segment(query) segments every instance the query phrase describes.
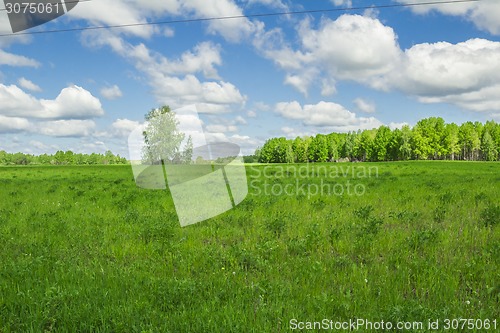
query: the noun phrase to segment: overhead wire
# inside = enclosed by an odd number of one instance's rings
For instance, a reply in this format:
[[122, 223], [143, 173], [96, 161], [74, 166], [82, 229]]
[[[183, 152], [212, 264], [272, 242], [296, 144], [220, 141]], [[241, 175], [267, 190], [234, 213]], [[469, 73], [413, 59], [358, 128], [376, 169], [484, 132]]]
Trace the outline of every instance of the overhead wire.
[[[0, 34], [0, 37], [14, 36], [19, 35], [31, 35], [82, 31], [91, 30], [110, 29], [114, 29], [145, 26], [175, 24], [227, 20], [249, 18], [257, 18], [279, 16], [312, 14], [338, 12], [354, 11], [372, 9], [386, 9], [404, 7], [428, 6], [442, 4], [456, 4], [465, 3], [480, 2], [483, 0], [447, 0], [445, 1], [431, 1], [412, 3], [399, 3], [383, 5], [377, 5], [337, 8], [331, 8], [291, 11], [248, 14], [202, 18], [182, 19], [151, 22], [142, 22], [123, 24], [95, 26], [81, 27], [61, 29], [34, 31], [26, 31], [13, 34]], [[94, 0], [80, 0], [79, 2], [90, 2]], [[68, 1], [67, 3], [77, 2], [79, 1]]]

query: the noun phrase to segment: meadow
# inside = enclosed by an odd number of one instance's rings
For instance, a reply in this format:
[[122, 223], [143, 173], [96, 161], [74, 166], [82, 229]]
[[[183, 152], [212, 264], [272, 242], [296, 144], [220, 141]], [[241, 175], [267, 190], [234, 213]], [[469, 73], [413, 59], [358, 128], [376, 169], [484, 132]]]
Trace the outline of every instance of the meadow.
[[[135, 185], [130, 166], [52, 166], [0, 167], [0, 332], [285, 332], [291, 330], [291, 321], [320, 321], [325, 318], [338, 321], [362, 318], [373, 321], [417, 321], [427, 323], [427, 319], [466, 318], [500, 320], [500, 164], [492, 162], [433, 162], [343, 163], [334, 165], [361, 168], [375, 167], [378, 173], [363, 177], [358, 172], [334, 175], [317, 172], [321, 167], [330, 169], [334, 164], [314, 164], [301, 174], [277, 165], [247, 165], [249, 195], [235, 209], [198, 224], [181, 228], [168, 190], [145, 190]], [[319, 186], [347, 189], [347, 181], [364, 193], [313, 193]], [[463, 331], [491, 332], [495, 330], [471, 329]]]

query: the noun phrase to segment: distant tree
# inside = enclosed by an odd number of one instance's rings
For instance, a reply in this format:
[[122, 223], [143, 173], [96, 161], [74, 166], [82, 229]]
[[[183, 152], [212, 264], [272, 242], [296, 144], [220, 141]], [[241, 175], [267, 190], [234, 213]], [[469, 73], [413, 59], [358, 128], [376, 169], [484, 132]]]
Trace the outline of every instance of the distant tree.
[[487, 121], [484, 127], [485, 132], [487, 130], [491, 136], [497, 151], [497, 155], [495, 160], [500, 161], [500, 124], [493, 121]]
[[462, 158], [466, 160], [476, 160], [476, 153], [479, 151], [481, 143], [479, 136], [476, 130], [476, 128], [472, 122], [465, 122], [460, 126], [459, 131], [459, 144], [461, 148], [462, 152]]
[[313, 138], [306, 136], [304, 137], [298, 137], [292, 141], [292, 147], [294, 154], [295, 158], [295, 162], [301, 163], [305, 163], [309, 161], [308, 155], [308, 151]]
[[293, 140], [292, 145], [292, 149], [294, 154], [295, 160], [293, 161], [299, 163], [303, 163], [307, 162], [307, 144], [304, 139], [301, 138], [301, 137], [297, 137]]
[[402, 133], [400, 129], [396, 128], [395, 130], [390, 133], [390, 137], [389, 142], [387, 146], [387, 159], [390, 160], [395, 161], [400, 160], [402, 159], [400, 155], [400, 150], [399, 150], [402, 144]]
[[243, 159], [244, 163], [254, 163], [258, 161], [256, 155], [245, 155], [247, 156], [243, 156]]
[[325, 135], [317, 134], [312, 140], [310, 145], [308, 149], [308, 158], [310, 162], [325, 162], [328, 160], [329, 152], [329, 146]]
[[189, 136], [185, 145], [184, 150], [182, 154], [182, 163], [186, 164], [190, 164], [192, 163], [193, 153], [193, 144], [191, 136]]
[[368, 161], [379, 161], [421, 159], [440, 159], [493, 160], [500, 160], [500, 124], [490, 120], [485, 124], [478, 122], [467, 122], [459, 126], [453, 123], [447, 124], [441, 117], [432, 117], [420, 120], [413, 128], [405, 124], [401, 129], [392, 130], [386, 126], [375, 129], [344, 133], [319, 134], [313, 137], [298, 137], [293, 140], [287, 140], [283, 138], [270, 138], [259, 151], [259, 161], [268, 163], [315, 162], [330, 161], [346, 157], [351, 160]]
[[145, 144], [142, 157], [144, 162], [152, 164], [158, 164], [164, 162], [174, 162], [174, 160], [179, 159], [180, 147], [185, 135], [178, 131], [178, 121], [175, 117], [175, 115], [167, 105], [153, 110], [146, 114], [145, 119], [147, 123], [146, 127], [143, 133]]
[[255, 151], [255, 153], [254, 154], [256, 159], [254, 160], [257, 162], [259, 162], [261, 153], [261, 149], [259, 146]]
[[8, 164], [10, 157], [9, 159], [9, 154], [3, 150], [1, 151], [0, 152], [0, 164], [4, 165], [7, 164]]
[[345, 134], [331, 133], [326, 136], [326, 139], [328, 147], [328, 156], [327, 160], [329, 161], [333, 161], [339, 159], [340, 153], [345, 142]]
[[56, 152], [53, 159], [56, 165], [61, 165], [66, 164], [65, 152], [60, 150]]
[[443, 144], [443, 135], [445, 132], [445, 122], [443, 118], [439, 117], [432, 117], [427, 120], [428, 124], [429, 123], [427, 127], [429, 131], [425, 134], [429, 137], [429, 141], [431, 152], [431, 158], [436, 160], [437, 159], [441, 159], [445, 157], [445, 150]]
[[498, 152], [497, 148], [494, 141], [491, 136], [488, 130], [485, 130], [483, 134], [481, 146], [481, 150], [483, 159], [487, 161], [493, 161], [497, 160]]
[[377, 131], [373, 142], [372, 161], [384, 161], [389, 159], [388, 152], [388, 147], [390, 143], [391, 137], [391, 131], [389, 127], [385, 126], [380, 126]]
[[266, 141], [260, 150], [259, 155], [259, 162], [262, 163], [276, 163], [274, 160], [274, 152], [276, 148], [277, 142], [276, 138], [274, 138]]
[[351, 160], [354, 158], [354, 151], [356, 143], [356, 136], [357, 136], [356, 132], [350, 132], [346, 135], [342, 151], [341, 152], [341, 157], [348, 158]]
[[413, 151], [412, 148], [412, 132], [411, 128], [407, 125], [404, 125], [401, 129], [401, 135], [399, 151], [399, 155], [400, 159], [404, 160], [408, 160], [412, 158]]
[[104, 155], [103, 164], [115, 164], [115, 157], [113, 153], [109, 150], [107, 150]]
[[293, 163], [294, 161], [294, 156], [292, 146], [292, 142], [283, 137], [281, 137], [277, 139], [277, 141], [274, 153], [274, 160], [278, 163]]
[[360, 131], [356, 137], [356, 142], [354, 148], [354, 155], [357, 160], [364, 161], [368, 161], [372, 160], [373, 150], [373, 142], [376, 135], [377, 130], [375, 129], [373, 130], [368, 130]]
[[443, 146], [445, 155], [452, 160], [455, 160], [457, 155], [458, 157], [460, 152], [459, 137], [459, 127], [455, 123], [445, 124], [445, 128], [443, 136]]

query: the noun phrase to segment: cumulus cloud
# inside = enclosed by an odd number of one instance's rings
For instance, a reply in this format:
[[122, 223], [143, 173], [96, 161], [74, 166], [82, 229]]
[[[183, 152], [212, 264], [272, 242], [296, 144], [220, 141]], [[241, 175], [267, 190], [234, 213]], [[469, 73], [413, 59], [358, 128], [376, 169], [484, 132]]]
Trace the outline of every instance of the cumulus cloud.
[[117, 119], [112, 123], [111, 128], [111, 134], [117, 137], [128, 137], [131, 132], [141, 125], [141, 123], [140, 122], [127, 119]]
[[[107, 25], [116, 25], [140, 23], [147, 23], [146, 16], [149, 11], [149, 3], [155, 1], [142, 1], [145, 7], [141, 10], [138, 6], [138, 1], [103, 0], [95, 2], [90, 6], [83, 4], [77, 6], [71, 11], [66, 14], [66, 17], [72, 19], [84, 19], [96, 26]], [[117, 29], [116, 33], [142, 37], [147, 38], [154, 34], [157, 28], [149, 25], [127, 27]], [[166, 4], [172, 1], [163, 1]], [[161, 8], [166, 10], [167, 6]], [[108, 14], [113, 12], [113, 15]]]
[[394, 122], [390, 122], [392, 123], [388, 123], [390, 124], [388, 125], [391, 130], [400, 129], [401, 129], [405, 126], [409, 126], [409, 124], [405, 122], [398, 123]]
[[41, 92], [42, 90], [40, 87], [31, 81], [23, 77], [18, 80], [18, 84], [23, 88], [34, 92]]
[[24, 131], [29, 130], [31, 125], [27, 119], [18, 117], [8, 117], [1, 115], [0, 116], [0, 133], [11, 133]]
[[284, 41], [283, 33], [277, 29], [259, 35], [254, 44], [262, 52], [265, 57], [272, 59], [281, 68], [287, 71], [285, 82], [305, 94], [314, 82], [318, 82], [317, 78], [322, 76], [322, 94], [326, 96], [336, 92], [335, 85], [336, 80], [348, 80], [363, 83], [379, 89], [386, 88], [384, 76], [394, 70], [399, 63], [401, 51], [397, 42], [397, 37], [393, 29], [384, 25], [376, 18], [357, 15], [342, 15], [337, 20], [323, 19], [318, 28], [313, 28], [309, 19], [303, 20], [298, 29], [298, 33], [301, 45], [299, 50], [295, 50]]
[[251, 110], [247, 112], [247, 116], [251, 118], [255, 118], [257, 117], [257, 113], [254, 111]]
[[283, 1], [279, 0], [248, 0], [248, 4], [249, 6], [256, 5], [262, 5], [267, 6], [273, 8], [284, 10], [288, 10], [288, 7]]
[[0, 106], [1, 104], [0, 114], [7, 116], [12, 116], [48, 119], [67, 119], [69, 118], [82, 119], [102, 116], [104, 113], [100, 101], [89, 92], [81, 87], [77, 86], [71, 86], [63, 89], [59, 95], [53, 100], [41, 99], [39, 100], [25, 92], [15, 85], [7, 86], [0, 83]]
[[188, 50], [181, 55], [179, 59], [169, 59], [160, 54], [152, 52], [144, 44], [140, 44], [133, 46], [129, 44], [125, 45], [121, 44], [118, 48], [114, 47], [116, 51], [120, 51], [121, 48], [125, 47], [129, 53], [129, 56], [136, 61], [139, 68], [145, 71], [149, 71], [151, 66], [155, 66], [155, 69], [161, 71], [164, 75], [175, 76], [199, 73], [203, 74], [206, 78], [217, 79], [219, 78], [217, 71], [214, 67], [222, 64], [220, 53], [220, 47], [210, 42], [203, 42], [194, 47], [193, 51]]
[[[220, 17], [243, 16], [243, 11], [233, 0], [191, 0], [187, 1], [175, 0], [150, 0], [146, 1], [138, 0], [121, 1], [117, 0], [101, 0], [91, 6], [80, 5], [66, 15], [73, 19], [83, 19], [88, 21], [93, 25], [120, 25], [126, 23], [132, 24], [137, 23], [147, 23], [151, 17], [161, 17], [167, 15], [172, 17], [187, 18], [205, 18]], [[214, 20], [207, 22], [207, 33], [220, 35], [227, 40], [233, 42], [238, 42], [249, 36], [257, 30], [258, 26], [245, 17], [237, 20]], [[151, 25], [142, 25], [140, 26], [133, 26], [116, 29], [116, 34], [149, 38], [155, 34], [162, 33], [161, 28]], [[171, 35], [170, 30], [163, 30], [163, 34]]]
[[[446, 15], [461, 16], [474, 23], [477, 27], [494, 35], [500, 35], [500, 20], [497, 19], [500, 17], [500, 2], [496, 0], [483, 0], [476, 2], [437, 4], [421, 6], [412, 6], [411, 9], [416, 13], [421, 14], [425, 14], [432, 11], [438, 12]], [[429, 2], [426, 0], [395, 0], [401, 3], [424, 3]]]
[[482, 39], [472, 39], [461, 43], [455, 44], [444, 42], [429, 44], [418, 44], [405, 51], [403, 67], [388, 77], [392, 85], [408, 94], [416, 96], [423, 103], [439, 103], [443, 102], [457, 105], [463, 108], [475, 111], [484, 111], [493, 110], [500, 111], [500, 42], [494, 42]]
[[238, 130], [237, 126], [231, 125], [215, 124], [213, 125], [207, 125], [206, 128], [207, 131], [213, 133], [220, 133], [233, 132], [237, 132]]
[[35, 67], [35, 68], [40, 66], [39, 62], [33, 59], [24, 56], [12, 54], [0, 49], [0, 65], [4, 65], [20, 67]]
[[80, 137], [89, 136], [94, 130], [96, 126], [94, 120], [80, 120], [73, 119], [69, 120], [65, 120], [47, 121], [38, 123], [35, 130], [36, 132], [47, 136], [60, 137]]
[[332, 3], [336, 6], [341, 6], [352, 7], [352, 0], [331, 0]]
[[335, 103], [322, 101], [317, 104], [301, 105], [296, 101], [291, 102], [286, 102], [278, 103], [275, 108], [275, 112], [286, 119], [296, 120], [300, 120], [304, 126], [323, 127], [327, 127], [333, 130], [343, 132], [361, 129], [371, 129], [383, 125], [380, 121], [373, 117], [366, 118], [364, 117], [359, 117], [354, 113], [346, 109], [341, 105]]
[[121, 90], [117, 85], [112, 85], [114, 86], [107, 87], [103, 87], [100, 92], [103, 97], [109, 100], [112, 100], [117, 99], [123, 96], [123, 94]]
[[[208, 18], [221, 17], [244, 16], [243, 11], [233, 0], [192, 0], [182, 2], [182, 9], [188, 13], [192, 13], [197, 17]], [[225, 20], [213, 20], [208, 22], [208, 32], [214, 34], [219, 34], [227, 40], [231, 42], [238, 42], [252, 34], [260, 28], [260, 27], [245, 17], [237, 20], [233, 20], [229, 19]]]
[[[170, 59], [161, 54], [152, 51], [143, 44], [133, 45], [116, 36], [102, 34], [96, 35], [92, 32], [87, 32], [84, 36], [86, 44], [94, 47], [108, 45], [117, 53], [126, 57], [134, 63], [135, 67], [147, 76], [148, 81], [158, 102], [170, 105], [173, 109], [191, 104], [196, 104], [200, 113], [221, 113], [229, 111], [228, 105], [242, 104], [247, 100], [233, 84], [218, 79], [216, 66], [221, 64], [220, 47], [208, 42], [200, 43], [191, 50], [184, 52], [178, 59]], [[195, 75], [202, 74], [205, 78], [214, 80], [203, 82]]]
[[374, 102], [365, 100], [361, 98], [358, 98], [353, 101], [357, 109], [362, 112], [369, 113], [373, 113], [376, 111], [376, 107]]
[[[343, 15], [334, 21], [328, 19], [322, 20], [317, 29], [313, 28], [309, 19], [304, 19], [297, 29], [300, 45], [299, 49], [293, 49], [284, 39], [284, 34], [278, 29], [264, 33], [258, 36], [255, 44], [264, 56], [271, 59], [286, 72], [284, 81], [306, 96], [311, 86], [317, 85], [324, 97], [336, 92], [335, 84], [340, 81], [354, 81], [382, 91], [398, 90], [424, 103], [449, 103], [471, 111], [500, 113], [499, 85], [500, 79], [500, 43], [483, 39], [472, 39], [456, 44], [445, 42], [417, 44], [406, 50], [401, 49], [397, 41], [397, 36], [391, 28], [384, 25], [376, 18], [357, 15]], [[354, 101], [358, 111], [373, 112], [375, 106], [367, 104], [363, 99]]]
[[246, 125], [247, 123], [246, 118], [245, 120], [242, 116], [238, 116], [234, 119], [234, 123], [237, 124], [242, 125]]
[[[298, 130], [294, 128], [287, 126], [285, 126], [281, 128], [281, 132], [283, 133], [285, 137], [289, 139], [293, 139], [299, 137], [304, 137], [313, 136], [321, 132], [321, 129], [317, 130], [305, 131]], [[328, 132], [328, 131], [329, 130], [325, 131]]]
[[[98, 99], [92, 96], [89, 92], [82, 88], [77, 86], [72, 86], [63, 89], [59, 95], [53, 100], [41, 99], [37, 99], [24, 91], [15, 85], [8, 86], [0, 84], [0, 126], [0, 133], [19, 132], [25, 132], [57, 137], [77, 137], [90, 135], [93, 131], [95, 127], [94, 121], [89, 119], [90, 118], [101, 116], [104, 112]], [[19, 80], [23, 85], [30, 86], [30, 81]]]

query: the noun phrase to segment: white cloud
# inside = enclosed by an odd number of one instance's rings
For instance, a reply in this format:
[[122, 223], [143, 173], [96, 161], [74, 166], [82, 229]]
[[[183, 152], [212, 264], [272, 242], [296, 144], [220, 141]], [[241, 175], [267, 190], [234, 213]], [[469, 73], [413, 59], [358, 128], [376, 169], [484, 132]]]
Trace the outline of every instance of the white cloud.
[[289, 139], [293, 139], [299, 137], [304, 137], [313, 136], [321, 132], [321, 129], [312, 131], [300, 131], [296, 129], [291, 127], [286, 126], [281, 128], [281, 132], [283, 133], [285, 137]]
[[41, 122], [37, 124], [36, 132], [47, 136], [60, 137], [80, 137], [89, 136], [94, 130], [96, 125], [94, 121], [90, 120], [61, 120]]
[[[295, 50], [287, 44], [281, 31], [277, 29], [258, 35], [254, 44], [264, 56], [271, 59], [286, 72], [284, 82], [306, 95], [311, 86], [317, 85], [323, 96], [334, 95], [336, 82], [344, 80], [357, 82], [381, 91], [399, 90], [410, 96], [414, 96], [422, 103], [446, 103], [453, 104], [465, 109], [480, 112], [491, 111], [500, 112], [500, 43], [483, 39], [472, 39], [461, 43], [453, 44], [445, 42], [417, 44], [406, 50], [400, 50], [394, 30], [382, 24], [379, 19], [355, 15], [343, 15], [334, 21], [327, 19], [322, 20], [318, 28], [312, 28], [309, 19], [304, 19], [297, 29], [301, 48]], [[373, 113], [374, 107], [361, 100], [356, 100], [355, 104], [360, 111]]]
[[337, 131], [343, 132], [360, 129], [369, 129], [378, 127], [383, 124], [375, 118], [357, 117], [355, 113], [349, 111], [342, 106], [335, 103], [322, 101], [317, 104], [313, 104], [301, 106], [299, 102], [294, 101], [279, 103], [276, 105], [275, 112], [287, 119], [300, 120], [304, 126], [323, 127], [327, 127]]
[[[185, 12], [194, 14], [197, 17], [206, 18], [225, 17], [244, 16], [242, 9], [233, 1], [229, 0], [191, 0], [182, 2], [182, 8]], [[212, 34], [219, 34], [227, 40], [231, 42], [238, 42], [254, 33], [260, 28], [246, 18], [241, 18], [239, 19], [233, 19], [213, 20], [208, 22], [208, 32]]]
[[24, 131], [29, 130], [31, 126], [28, 120], [24, 118], [16, 117], [8, 117], [1, 115], [0, 116], [0, 133], [10, 133]]
[[261, 102], [258, 102], [254, 103], [256, 109], [260, 111], [266, 112], [271, 110], [272, 108], [271, 106], [265, 103]]
[[352, 0], [331, 0], [331, 1], [334, 5], [339, 6], [352, 7]]
[[99, 100], [88, 91], [81, 87], [75, 85], [62, 89], [61, 93], [57, 96], [55, 100], [42, 100], [40, 101], [44, 109], [38, 115], [42, 118], [56, 118], [65, 119], [69, 118], [80, 119], [99, 117], [104, 115], [104, 111]]
[[[416, 6], [412, 6], [411, 9], [416, 13], [421, 14], [425, 14], [431, 11], [439, 12], [446, 15], [461, 16], [474, 23], [477, 27], [494, 35], [500, 35], [500, 20], [497, 19], [500, 17], [500, 2], [497, 0], [481, 0], [483, 1], [446, 4], [439, 4]], [[398, 2], [407, 4], [410, 3], [424, 3], [429, 2], [426, 0], [397, 0]]]
[[[243, 16], [243, 11], [233, 0], [190, 0], [186, 1], [176, 0], [130, 0], [126, 1], [116, 0], [100, 0], [91, 6], [81, 4], [67, 14], [67, 17], [75, 19], [85, 19], [93, 25], [118, 25], [151, 22], [151, 17], [156, 18], [165, 16], [178, 17], [183, 19], [190, 18], [205, 18], [222, 17]], [[244, 17], [240, 19], [212, 20], [207, 23], [207, 32], [211, 34], [217, 34], [232, 42], [238, 42], [254, 33], [259, 28], [248, 19]], [[147, 38], [162, 31], [159, 27], [152, 25], [142, 25], [115, 29], [115, 34], [122, 34]], [[171, 35], [171, 30], [162, 30], [164, 34]]]
[[214, 125], [207, 125], [206, 128], [207, 131], [213, 133], [220, 133], [233, 132], [237, 132], [238, 130], [238, 128], [237, 127], [233, 125], [228, 125], [216, 124]]
[[250, 111], [247, 112], [247, 116], [251, 118], [256, 118], [257, 116], [256, 112], [250, 110]]
[[44, 151], [46, 151], [51, 148], [47, 145], [39, 141], [33, 140], [32, 139], [29, 143], [29, 145], [39, 150]]
[[12, 54], [0, 49], [0, 65], [4, 65], [20, 67], [35, 67], [35, 68], [40, 66], [39, 62], [33, 59], [24, 56]]
[[372, 101], [368, 101], [364, 99], [360, 98], [358, 98], [353, 101], [358, 110], [362, 112], [369, 113], [375, 113], [376, 109], [376, 105]]
[[[152, 1], [142, 1], [144, 8], [140, 9], [138, 6], [138, 1], [104, 0], [94, 1], [90, 6], [86, 4], [80, 4], [67, 14], [66, 17], [76, 19], [82, 19], [86, 20], [95, 26], [107, 25], [111, 26], [116, 25], [143, 23], [147, 23], [146, 16], [148, 13], [148, 3]], [[156, 30], [156, 26], [144, 25], [143, 26], [127, 27], [116, 29], [116, 33], [121, 33], [145, 38], [149, 38]], [[163, 1], [167, 3], [171, 1]]]
[[42, 90], [40, 87], [31, 81], [23, 77], [18, 80], [19, 85], [23, 88], [34, 92], [41, 92]]
[[230, 111], [227, 106], [237, 104], [244, 104], [246, 99], [233, 84], [221, 80], [201, 82], [195, 74], [199, 73], [210, 79], [217, 79], [218, 75], [215, 66], [221, 65], [220, 47], [208, 42], [199, 43], [192, 51], [186, 51], [177, 59], [173, 60], [150, 50], [142, 43], [134, 46], [117, 37], [110, 34], [95, 34], [87, 31], [84, 35], [84, 40], [87, 45], [95, 47], [108, 45], [116, 52], [134, 62], [136, 68], [146, 75], [148, 83], [153, 88], [153, 93], [159, 103], [167, 104], [173, 108], [177, 108], [192, 104], [198, 104], [200, 113], [221, 113]]
[[294, 132], [296, 130], [293, 128], [289, 127], [285, 126], [284, 128], [283, 126], [281, 130], [286, 134], [289, 134]]
[[1, 104], [0, 114], [7, 116], [49, 119], [66, 119], [73, 118], [82, 119], [102, 116], [104, 113], [100, 101], [89, 92], [81, 87], [77, 86], [72, 86], [62, 89], [61, 93], [53, 100], [37, 99], [26, 93], [18, 87], [14, 85], [6, 86], [0, 83], [0, 106]]
[[[218, 113], [227, 111], [225, 107], [221, 108], [217, 106], [224, 106], [230, 104], [241, 104], [245, 102], [246, 97], [242, 96], [238, 89], [230, 83], [222, 81], [218, 82], [201, 82], [193, 75], [188, 75], [182, 78], [167, 76], [157, 72], [156, 73], [150, 72], [150, 76], [154, 83], [153, 87], [155, 95], [158, 101], [165, 103], [175, 108], [191, 104], [203, 103], [205, 105], [199, 108], [199, 112], [204, 113]], [[210, 105], [216, 106], [213, 108]]]
[[249, 6], [256, 5], [262, 5], [267, 6], [273, 8], [284, 10], [288, 10], [288, 6], [285, 4], [280, 0], [248, 0], [248, 4]]
[[174, 37], [175, 35], [175, 30], [169, 27], [164, 27], [163, 30], [163, 36], [167, 37], [168, 38]]
[[313, 65], [318, 66], [337, 79], [350, 80], [367, 83], [373, 86], [378, 86], [377, 78], [393, 70], [397, 64], [400, 56], [400, 50], [397, 42], [397, 38], [392, 28], [385, 26], [377, 19], [356, 15], [342, 15], [336, 21], [324, 20], [317, 31], [306, 24], [302, 27], [300, 33], [303, 46]]
[[160, 70], [164, 75], [181, 75], [201, 73], [207, 78], [218, 79], [219, 77], [214, 66], [221, 65], [222, 61], [220, 55], [220, 47], [209, 42], [202, 42], [195, 47], [193, 51], [187, 51], [183, 53], [179, 59], [171, 60], [165, 57], [160, 54], [156, 54], [150, 51], [143, 43], [136, 46], [129, 46], [130, 52], [130, 56], [134, 58], [138, 63], [140, 68], [147, 70], [151, 66], [157, 66], [156, 70]]
[[472, 39], [465, 42], [454, 44], [443, 42], [431, 44], [418, 44], [405, 51], [404, 59], [402, 68], [389, 76], [389, 80], [393, 86], [408, 94], [417, 96], [420, 101], [426, 103], [439, 103], [443, 102], [453, 104], [469, 110], [476, 111], [500, 110], [500, 42], [494, 42], [482, 39]]
[[409, 124], [405, 122], [398, 123], [394, 122], [392, 122], [388, 125], [391, 130], [400, 129], [402, 129], [404, 125], [405, 126], [409, 125]]
[[335, 82], [339, 80], [348, 80], [363, 83], [379, 89], [386, 88], [383, 78], [397, 67], [401, 56], [401, 51], [397, 42], [397, 37], [392, 28], [382, 24], [378, 19], [359, 15], [342, 15], [334, 21], [324, 18], [317, 29], [313, 28], [309, 19], [303, 20], [298, 28], [299, 39], [301, 44], [300, 50], [294, 50], [285, 42], [283, 33], [277, 29], [258, 35], [254, 44], [262, 53], [265, 57], [273, 60], [276, 64], [287, 72], [285, 82], [291, 85], [305, 95], [312, 84], [318, 82], [322, 84], [322, 92], [324, 96], [335, 93]]
[[114, 136], [121, 137], [128, 137], [131, 132], [135, 129], [141, 125], [141, 123], [139, 122], [127, 119], [118, 119], [112, 123], [111, 127], [111, 131]]
[[237, 116], [234, 121], [235, 124], [244, 125], [248, 124], [247, 123], [247, 121], [241, 116]]
[[121, 90], [117, 85], [112, 85], [114, 86], [107, 87], [103, 87], [100, 92], [103, 97], [109, 100], [112, 100], [117, 99], [123, 96], [123, 94]]

